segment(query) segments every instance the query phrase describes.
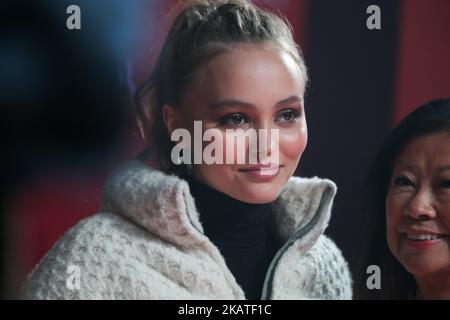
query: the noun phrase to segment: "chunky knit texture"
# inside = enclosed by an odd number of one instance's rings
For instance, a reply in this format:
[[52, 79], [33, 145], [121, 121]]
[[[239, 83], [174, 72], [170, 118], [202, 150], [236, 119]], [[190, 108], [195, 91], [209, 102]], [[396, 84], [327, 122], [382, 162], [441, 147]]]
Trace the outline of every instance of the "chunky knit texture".
[[[101, 212], [81, 221], [64, 235], [46, 255], [30, 275], [24, 289], [24, 299], [245, 299], [243, 291], [236, 282], [219, 251], [204, 234], [198, 212], [186, 181], [153, 169], [141, 162], [132, 160], [119, 167], [105, 186]], [[349, 269], [340, 251], [333, 242], [323, 234], [329, 222], [332, 203], [336, 190], [334, 183], [325, 179], [291, 177], [273, 205], [276, 230], [285, 243], [275, 256], [267, 274], [262, 299], [352, 299], [352, 283]], [[69, 285], [73, 279], [73, 265], [80, 271], [80, 288]]]

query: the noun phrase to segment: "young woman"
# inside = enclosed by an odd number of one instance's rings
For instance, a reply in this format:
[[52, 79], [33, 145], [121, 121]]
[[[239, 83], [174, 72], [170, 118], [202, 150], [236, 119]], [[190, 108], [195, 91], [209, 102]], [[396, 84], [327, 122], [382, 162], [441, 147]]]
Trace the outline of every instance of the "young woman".
[[[368, 180], [369, 186], [370, 226], [372, 230], [366, 259], [362, 266], [362, 271], [359, 283], [357, 296], [361, 299], [450, 299], [450, 99], [442, 99], [429, 102], [409, 115], [396, 127], [388, 138], [377, 159]], [[381, 288], [369, 289], [367, 285], [368, 275], [365, 270], [371, 265], [379, 266], [381, 273]]]
[[[137, 299], [348, 299], [352, 298], [351, 279], [347, 265], [336, 245], [323, 234], [330, 218], [330, 212], [336, 188], [332, 182], [324, 179], [292, 177], [307, 143], [307, 130], [303, 98], [307, 79], [306, 67], [286, 21], [274, 14], [256, 7], [248, 1], [197, 1], [185, 7], [175, 20], [166, 39], [153, 72], [137, 93], [137, 99], [143, 132], [149, 137], [151, 153], [126, 163], [113, 174], [105, 188], [101, 212], [81, 222], [67, 233], [44, 258], [31, 275], [25, 291], [26, 298]], [[201, 124], [201, 133], [214, 132], [214, 140], [223, 150], [215, 149], [211, 156], [234, 160], [226, 163], [199, 161], [188, 162], [206, 150], [208, 143], [201, 141], [200, 152], [192, 140], [193, 147], [173, 156], [176, 145], [172, 140], [176, 132], [191, 133], [189, 139], [195, 138], [196, 124]], [[246, 141], [240, 150], [236, 142], [250, 129], [271, 133], [258, 144], [256, 163], [250, 163], [251, 143]], [[239, 129], [237, 139], [230, 139], [225, 132]], [[236, 160], [240, 151], [245, 153], [244, 164]], [[151, 167], [143, 161], [148, 156]]]

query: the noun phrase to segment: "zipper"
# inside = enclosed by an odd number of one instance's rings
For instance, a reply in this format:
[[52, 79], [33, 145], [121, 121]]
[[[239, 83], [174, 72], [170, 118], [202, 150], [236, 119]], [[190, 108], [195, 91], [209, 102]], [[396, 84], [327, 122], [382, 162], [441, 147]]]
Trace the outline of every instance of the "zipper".
[[272, 284], [275, 271], [278, 264], [282, 256], [289, 248], [292, 245], [298, 240], [308, 233], [318, 221], [321, 215], [324, 205], [330, 201], [332, 192], [331, 188], [326, 188], [323, 193], [318, 207], [316, 212], [312, 218], [306, 225], [295, 232], [276, 253], [270, 264], [264, 280], [263, 288], [262, 293], [261, 300], [269, 300], [272, 293]]

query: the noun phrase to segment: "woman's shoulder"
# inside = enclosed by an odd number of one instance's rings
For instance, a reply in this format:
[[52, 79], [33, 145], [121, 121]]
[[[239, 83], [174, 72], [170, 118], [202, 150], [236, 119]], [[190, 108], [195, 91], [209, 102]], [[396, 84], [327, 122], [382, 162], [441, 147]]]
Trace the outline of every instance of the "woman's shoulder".
[[95, 250], [100, 251], [99, 244], [103, 247], [113, 246], [117, 241], [120, 243], [127, 242], [127, 237], [133, 237], [145, 235], [148, 233], [129, 219], [121, 215], [109, 212], [100, 212], [79, 221], [76, 225], [71, 228], [61, 237], [50, 251], [57, 251], [61, 254], [66, 253], [72, 253], [76, 249], [84, 250], [88, 248], [95, 248]]
[[352, 299], [352, 281], [350, 272], [347, 263], [339, 249], [333, 241], [325, 235], [321, 235], [310, 249], [305, 252], [301, 242], [295, 242], [286, 251], [282, 257], [275, 273], [274, 290], [273, 288], [274, 299], [329, 299], [333, 300], [340, 299]]
[[[109, 292], [105, 285], [105, 280], [114, 275], [106, 274], [114, 270], [118, 270], [137, 249], [132, 247], [151, 241], [152, 235], [132, 222], [121, 216], [113, 213], [100, 212], [82, 220], [64, 234], [47, 253], [36, 266], [28, 277], [23, 292], [23, 298], [28, 299], [92, 299], [108, 297]], [[76, 288], [82, 283], [85, 288]]]
[[317, 278], [313, 286], [313, 292], [316, 296], [313, 298], [330, 299], [352, 299], [353, 288], [352, 285], [352, 276], [348, 264], [341, 251], [332, 239], [325, 235], [322, 235], [306, 255], [314, 269]]

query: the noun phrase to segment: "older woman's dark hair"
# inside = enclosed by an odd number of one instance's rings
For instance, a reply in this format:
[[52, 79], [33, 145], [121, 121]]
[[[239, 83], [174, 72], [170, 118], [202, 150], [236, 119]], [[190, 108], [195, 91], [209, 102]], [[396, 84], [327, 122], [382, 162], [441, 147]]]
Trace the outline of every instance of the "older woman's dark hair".
[[[391, 178], [393, 167], [397, 157], [409, 141], [416, 137], [444, 131], [450, 131], [450, 99], [440, 99], [426, 103], [407, 116], [390, 134], [375, 160], [367, 178], [363, 200], [364, 214], [367, 214], [367, 235], [368, 243], [358, 279], [356, 283], [356, 299], [407, 299], [415, 296], [416, 282], [412, 275], [397, 261], [388, 248], [386, 237], [386, 211], [385, 202]], [[368, 289], [366, 281], [369, 275], [365, 272], [370, 265], [376, 265], [380, 267], [381, 273], [381, 289]]]

